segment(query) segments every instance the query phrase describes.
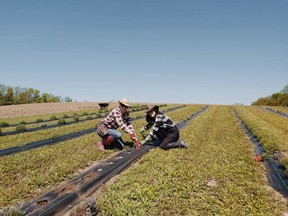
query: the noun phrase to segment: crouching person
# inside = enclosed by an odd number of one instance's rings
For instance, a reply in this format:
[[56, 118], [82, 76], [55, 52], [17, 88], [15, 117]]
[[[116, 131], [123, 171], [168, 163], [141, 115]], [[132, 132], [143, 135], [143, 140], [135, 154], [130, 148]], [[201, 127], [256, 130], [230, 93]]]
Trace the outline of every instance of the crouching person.
[[188, 148], [188, 146], [184, 140], [179, 140], [179, 131], [177, 127], [173, 121], [166, 115], [165, 115], [159, 111], [159, 107], [157, 106], [148, 106], [146, 113], [147, 113], [146, 118], [146, 122], [147, 120], [148, 124], [140, 129], [141, 134], [142, 133], [146, 130], [149, 130], [152, 126], [152, 129], [148, 135], [145, 139], [141, 141], [141, 144], [145, 144], [147, 141], [151, 141], [153, 146], [154, 145], [158, 146], [161, 148], [165, 150], [167, 150], [173, 148]]
[[130, 106], [128, 101], [126, 98], [122, 98], [124, 99], [119, 100], [119, 107], [113, 109], [101, 122], [101, 123], [96, 126], [97, 132], [98, 135], [102, 138], [97, 144], [98, 150], [102, 151], [106, 149], [117, 148], [120, 150], [124, 149], [125, 144], [121, 137], [122, 135], [119, 131], [115, 130], [119, 127], [125, 132], [129, 134], [130, 134], [131, 138], [134, 143], [135, 148], [139, 148], [142, 146], [141, 145], [136, 136], [134, 129], [132, 125], [130, 115], [129, 117], [128, 107]]

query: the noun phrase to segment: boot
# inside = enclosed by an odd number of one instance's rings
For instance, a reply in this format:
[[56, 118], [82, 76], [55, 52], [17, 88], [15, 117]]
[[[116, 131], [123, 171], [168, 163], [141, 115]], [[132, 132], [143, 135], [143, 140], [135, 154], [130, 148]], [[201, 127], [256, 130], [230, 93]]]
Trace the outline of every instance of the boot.
[[170, 143], [167, 145], [163, 147], [162, 148], [162, 149], [167, 150], [173, 148], [188, 148], [188, 146], [184, 140], [178, 140], [178, 141]]
[[188, 148], [188, 146], [184, 140], [178, 140], [177, 143], [179, 148]]
[[125, 146], [124, 142], [121, 137], [117, 139], [114, 141], [114, 142], [116, 146], [119, 150], [123, 150], [124, 146]]

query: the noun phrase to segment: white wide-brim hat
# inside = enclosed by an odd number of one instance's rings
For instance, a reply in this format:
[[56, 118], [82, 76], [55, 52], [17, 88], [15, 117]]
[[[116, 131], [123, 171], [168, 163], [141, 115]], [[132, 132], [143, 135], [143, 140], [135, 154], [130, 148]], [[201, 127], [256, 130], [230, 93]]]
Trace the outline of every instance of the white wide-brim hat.
[[129, 104], [129, 102], [127, 98], [123, 98], [119, 100], [118, 99], [119, 104], [122, 104], [128, 107], [132, 105]]

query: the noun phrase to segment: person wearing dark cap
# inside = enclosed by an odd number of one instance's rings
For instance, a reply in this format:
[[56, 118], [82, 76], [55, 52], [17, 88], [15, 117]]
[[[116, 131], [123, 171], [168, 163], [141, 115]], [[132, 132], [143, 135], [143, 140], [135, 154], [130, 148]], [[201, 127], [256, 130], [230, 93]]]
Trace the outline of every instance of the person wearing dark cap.
[[167, 150], [173, 148], [188, 148], [188, 146], [184, 140], [179, 140], [179, 131], [175, 123], [166, 115], [159, 111], [159, 106], [155, 105], [156, 106], [150, 105], [149, 105], [146, 111], [147, 115], [146, 116], [146, 120], [148, 124], [140, 129], [141, 134], [142, 133], [146, 130], [149, 130], [152, 126], [152, 129], [144, 140], [140, 141], [142, 145], [149, 141], [151, 141], [153, 146], [154, 145], [159, 145], [159, 147], [165, 150]]
[[125, 132], [129, 134], [130, 134], [132, 141], [133, 141], [136, 148], [140, 148], [142, 146], [141, 145], [136, 136], [136, 134], [132, 125], [132, 123], [131, 119], [129, 115], [128, 108], [130, 106], [129, 102], [127, 98], [123, 98], [118, 101], [119, 105], [119, 107], [115, 108], [96, 126], [97, 132], [97, 133], [102, 139], [97, 144], [99, 150], [102, 151], [105, 149], [111, 148], [115, 148], [115, 147], [121, 150], [123, 149], [125, 144], [121, 137], [122, 135], [119, 131], [115, 130], [119, 127]]

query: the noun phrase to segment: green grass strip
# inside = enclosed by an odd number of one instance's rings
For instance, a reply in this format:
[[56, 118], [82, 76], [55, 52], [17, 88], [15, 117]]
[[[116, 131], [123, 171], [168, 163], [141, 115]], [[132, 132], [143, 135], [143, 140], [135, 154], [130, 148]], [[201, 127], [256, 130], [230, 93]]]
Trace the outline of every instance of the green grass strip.
[[256, 107], [235, 107], [235, 110], [251, 131], [257, 138], [262, 144], [266, 151], [270, 152], [279, 151], [288, 153], [288, 120], [274, 114], [261, 110]]
[[138, 165], [133, 167], [118, 178], [111, 184], [104, 187], [104, 191], [101, 196], [96, 202], [99, 215], [202, 215], [277, 215], [282, 216], [286, 209], [285, 203], [281, 199], [268, 185], [263, 165], [255, 162], [253, 158], [254, 154], [252, 150], [253, 144], [245, 138], [243, 131], [232, 114], [230, 107], [222, 106], [212, 107], [188, 124], [181, 133], [181, 138], [185, 139], [189, 145], [189, 149], [175, 149], [167, 151], [156, 149], [140, 159]]

